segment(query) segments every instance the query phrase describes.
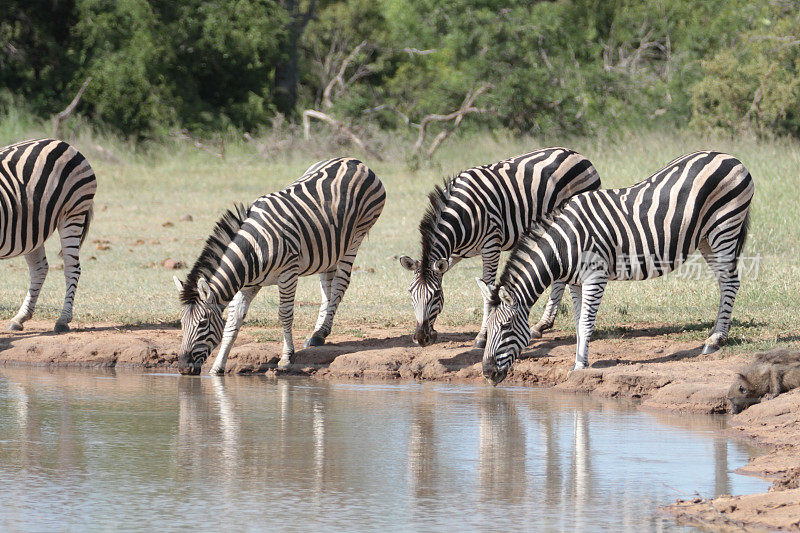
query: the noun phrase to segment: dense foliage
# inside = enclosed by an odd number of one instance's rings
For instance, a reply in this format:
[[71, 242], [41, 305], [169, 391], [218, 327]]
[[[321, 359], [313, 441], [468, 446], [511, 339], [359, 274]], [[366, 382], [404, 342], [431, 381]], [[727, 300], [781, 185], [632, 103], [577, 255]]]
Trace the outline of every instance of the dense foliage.
[[393, 129], [420, 122], [425, 115], [455, 111], [472, 90], [489, 86], [476, 100], [467, 124], [524, 133], [583, 133], [658, 120], [661, 125], [691, 122], [700, 127], [800, 135], [800, 4], [791, 0], [567, 0], [553, 1], [507, 0], [146, 0], [6, 0], [0, 20], [0, 113], [12, 106], [24, 106], [44, 118], [64, 108], [87, 78], [92, 78], [79, 109], [91, 122], [134, 136], [155, 136], [181, 127], [200, 134], [232, 129], [254, 131], [268, 125], [279, 113], [296, 122], [304, 109], [315, 109], [352, 124]]

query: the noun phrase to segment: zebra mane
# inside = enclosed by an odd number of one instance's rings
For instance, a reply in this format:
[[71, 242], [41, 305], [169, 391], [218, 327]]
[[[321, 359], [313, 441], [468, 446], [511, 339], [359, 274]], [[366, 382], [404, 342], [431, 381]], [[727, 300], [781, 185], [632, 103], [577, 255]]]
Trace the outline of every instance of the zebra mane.
[[523, 269], [526, 262], [522, 257], [527, 254], [554, 224], [563, 211], [563, 206], [555, 208], [547, 214], [531, 224], [526, 230], [512, 251], [508, 259], [501, 275], [498, 281], [493, 288], [490, 303], [491, 306], [496, 306], [500, 304], [499, 292], [499, 288], [506, 285], [510, 282], [513, 275], [513, 271]]
[[428, 195], [429, 203], [419, 225], [419, 229], [421, 236], [421, 263], [422, 267], [421, 271], [424, 278], [430, 274], [430, 262], [434, 239], [437, 233], [437, 226], [440, 220], [442, 212], [449, 201], [451, 190], [452, 192], [455, 177], [443, 178], [442, 185], [434, 185], [433, 189]]
[[219, 266], [223, 253], [249, 215], [249, 208], [240, 203], [234, 205], [233, 209], [226, 211], [219, 220], [211, 234], [207, 239], [204, 248], [190, 271], [179, 295], [180, 300], [183, 305], [199, 302], [199, 296], [197, 288], [198, 279], [203, 278], [208, 279], [212, 272]]

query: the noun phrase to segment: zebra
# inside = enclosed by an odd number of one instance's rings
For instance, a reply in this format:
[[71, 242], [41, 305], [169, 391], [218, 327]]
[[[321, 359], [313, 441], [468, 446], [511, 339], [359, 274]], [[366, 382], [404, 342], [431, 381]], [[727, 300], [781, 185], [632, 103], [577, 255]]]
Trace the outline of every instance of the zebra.
[[[314, 164], [298, 179], [282, 190], [262, 196], [250, 206], [237, 205], [222, 216], [184, 282], [175, 277], [183, 310], [181, 319], [183, 339], [178, 360], [178, 370], [185, 374], [198, 374], [204, 361], [222, 339], [219, 353], [210, 371], [215, 374], [224, 372], [226, 360], [252, 300], [263, 286], [278, 284], [280, 297], [279, 316], [283, 329], [283, 347], [279, 367], [291, 365], [294, 352], [292, 329], [297, 277], [319, 273], [322, 301], [314, 332], [305, 342], [305, 347], [322, 345], [331, 330], [334, 315], [348, 285], [354, 260], [360, 244], [382, 212], [386, 195], [382, 183], [368, 167], [356, 159], [341, 157]], [[227, 319], [223, 332], [222, 311], [228, 305]]]
[[[431, 192], [427, 209], [419, 225], [421, 237], [421, 260], [415, 260], [405, 255], [398, 258], [402, 267], [414, 273], [409, 289], [417, 326], [411, 339], [422, 347], [434, 343], [438, 335], [433, 326], [443, 307], [442, 277], [460, 260], [480, 254], [482, 259], [482, 280], [491, 287], [495, 280], [501, 251], [513, 248], [527, 227], [534, 221], [558, 206], [575, 194], [600, 188], [599, 175], [590, 161], [576, 152], [565, 148], [556, 147], [537, 150], [501, 161], [463, 171]], [[541, 320], [531, 329], [531, 336], [539, 338], [542, 332], [552, 327], [566, 285], [555, 282]], [[483, 317], [480, 331], [476, 338], [474, 348], [485, 347], [489, 301], [484, 298]]]
[[548, 285], [556, 281], [567, 282], [572, 290], [577, 338], [574, 371], [588, 366], [588, 346], [605, 286], [609, 280], [642, 280], [658, 277], [677, 269], [695, 250], [699, 251], [717, 278], [721, 294], [716, 322], [704, 344], [703, 353], [714, 352], [727, 340], [735, 297], [739, 287], [738, 260], [746, 239], [749, 223], [749, 208], [754, 192], [753, 178], [742, 163], [731, 155], [713, 151], [699, 151], [679, 157], [644, 181], [626, 188], [593, 191], [574, 196], [559, 210], [529, 230], [512, 253], [496, 287], [492, 289], [483, 280], [477, 280], [481, 290], [493, 306], [488, 326], [488, 339], [483, 358], [483, 375], [495, 385], [504, 379], [512, 363], [529, 341], [527, 318], [532, 306]]
[[25, 255], [30, 275], [30, 284], [24, 301], [7, 328], [12, 331], [22, 331], [25, 322], [32, 317], [43, 284], [49, 269], [44, 244], [48, 237], [57, 229], [60, 237], [66, 287], [63, 308], [54, 328], [55, 333], [68, 331], [73, 315], [73, 304], [80, 273], [79, 250], [87, 235], [93, 216], [93, 201], [97, 186], [95, 174], [85, 157], [66, 142], [52, 139], [40, 139], [20, 142], [0, 149], [0, 260]]

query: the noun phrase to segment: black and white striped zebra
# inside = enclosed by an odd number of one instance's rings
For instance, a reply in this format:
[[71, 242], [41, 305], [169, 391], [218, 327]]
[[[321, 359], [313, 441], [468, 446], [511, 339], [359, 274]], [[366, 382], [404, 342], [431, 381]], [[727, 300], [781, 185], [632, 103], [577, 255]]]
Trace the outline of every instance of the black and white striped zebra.
[[10, 322], [9, 330], [22, 330], [24, 322], [31, 318], [49, 267], [46, 257], [44, 242], [58, 228], [60, 238], [66, 284], [66, 291], [62, 311], [56, 322], [54, 332], [68, 331], [72, 319], [74, 298], [80, 274], [79, 249], [87, 234], [93, 214], [93, 200], [97, 187], [95, 175], [87, 160], [73, 147], [63, 141], [47, 139], [20, 142], [0, 149], [0, 260], [24, 255], [29, 269], [30, 286], [22, 306]]
[[[183, 308], [182, 320], [183, 340], [177, 364], [181, 373], [197, 374], [212, 350], [222, 341], [219, 353], [212, 368], [211, 373], [224, 372], [226, 359], [251, 302], [262, 287], [277, 284], [280, 292], [279, 316], [284, 334], [280, 366], [290, 365], [294, 350], [292, 332], [294, 300], [298, 277], [319, 273], [322, 299], [316, 326], [304, 346], [322, 345], [330, 332], [334, 315], [348, 285], [355, 256], [362, 241], [381, 213], [385, 202], [385, 191], [381, 182], [367, 166], [353, 158], [336, 158], [313, 165], [297, 180], [282, 190], [260, 197], [248, 209], [240, 205], [222, 217], [184, 283], [175, 278]], [[223, 331], [222, 311], [229, 304], [228, 317]]]
[[588, 366], [588, 346], [606, 283], [610, 280], [644, 280], [664, 275], [678, 268], [695, 250], [699, 250], [718, 280], [721, 293], [716, 324], [704, 344], [704, 354], [718, 349], [728, 337], [734, 300], [739, 287], [738, 262], [748, 229], [749, 208], [754, 192], [753, 180], [741, 161], [721, 152], [703, 151], [682, 156], [640, 183], [626, 188], [592, 191], [575, 196], [551, 217], [529, 230], [513, 252], [495, 289], [478, 280], [481, 290], [494, 306], [488, 322], [488, 339], [483, 358], [483, 375], [495, 384], [504, 379], [512, 363], [529, 341], [527, 321], [531, 307], [549, 284], [558, 281], [569, 283], [573, 293], [577, 339], [575, 370]]
[[[443, 307], [442, 279], [445, 272], [461, 260], [481, 254], [483, 267], [482, 280], [490, 286], [494, 283], [501, 252], [513, 248], [530, 224], [574, 195], [599, 188], [600, 180], [597, 172], [589, 160], [574, 151], [564, 148], [545, 148], [491, 164], [465, 170], [429, 194], [429, 206], [419, 226], [421, 237], [421, 260], [415, 260], [408, 256], [400, 257], [401, 266], [415, 274], [409, 288], [416, 321], [413, 341], [424, 347], [436, 341], [436, 334], [434, 324]], [[541, 337], [541, 332], [552, 327], [564, 289], [564, 283], [555, 283], [541, 320], [532, 328], [531, 335]], [[484, 298], [482, 325], [474, 347], [484, 348], [489, 302]]]

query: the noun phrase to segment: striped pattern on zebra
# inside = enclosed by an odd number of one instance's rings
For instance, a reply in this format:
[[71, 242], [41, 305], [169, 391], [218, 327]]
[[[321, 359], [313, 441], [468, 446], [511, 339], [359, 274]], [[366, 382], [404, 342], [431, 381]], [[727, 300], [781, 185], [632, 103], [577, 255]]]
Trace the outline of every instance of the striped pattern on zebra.
[[588, 346], [605, 286], [609, 280], [644, 280], [664, 275], [679, 267], [695, 250], [699, 251], [717, 278], [721, 293], [716, 323], [704, 345], [704, 354], [717, 349], [727, 340], [735, 297], [739, 287], [738, 260], [747, 235], [750, 205], [754, 192], [753, 180], [741, 161], [721, 152], [703, 151], [682, 156], [640, 183], [626, 188], [592, 191], [573, 197], [555, 214], [529, 230], [512, 254], [494, 291], [480, 281], [482, 291], [494, 305], [488, 326], [488, 340], [483, 359], [483, 375], [495, 385], [504, 379], [512, 363], [529, 341], [527, 318], [532, 306], [548, 285], [558, 280], [568, 283], [573, 292], [577, 340], [575, 370], [588, 366]]
[[30, 286], [22, 305], [11, 321], [8, 330], [23, 330], [23, 324], [32, 317], [43, 284], [49, 269], [44, 246], [46, 239], [58, 228], [60, 238], [66, 285], [66, 291], [62, 310], [53, 330], [57, 332], [68, 331], [73, 313], [73, 302], [80, 274], [79, 249], [86, 237], [93, 214], [93, 200], [97, 187], [95, 175], [87, 160], [73, 147], [63, 141], [47, 139], [20, 142], [0, 149], [0, 260], [24, 255], [29, 269]]
[[[183, 339], [177, 364], [181, 373], [197, 374], [213, 349], [222, 341], [219, 353], [211, 369], [211, 373], [224, 372], [225, 362], [252, 300], [263, 286], [278, 284], [280, 296], [279, 316], [283, 329], [283, 349], [279, 366], [288, 366], [294, 353], [292, 330], [295, 291], [298, 277], [319, 273], [322, 299], [314, 332], [305, 343], [305, 347], [322, 345], [331, 330], [334, 315], [348, 285], [355, 256], [362, 241], [381, 213], [386, 197], [383, 185], [371, 170], [357, 159], [337, 158], [314, 164], [297, 180], [282, 190], [260, 197], [248, 208], [239, 206], [223, 215], [184, 283], [175, 278], [183, 305], [182, 322]], [[222, 311], [229, 304], [227, 320], [223, 332]]]
[[[409, 289], [417, 325], [413, 337], [415, 343], [425, 346], [435, 342], [437, 335], [433, 325], [443, 308], [442, 278], [444, 274], [462, 259], [481, 255], [483, 267], [481, 279], [490, 286], [494, 283], [501, 252], [513, 248], [531, 223], [561, 204], [573, 195], [601, 187], [597, 171], [589, 160], [572, 150], [557, 147], [541, 149], [491, 164], [467, 169], [429, 193], [429, 205], [419, 225], [421, 237], [421, 260], [415, 260], [408, 256], [400, 257], [401, 266], [414, 273]], [[541, 332], [552, 327], [564, 289], [564, 283], [555, 283], [542, 318], [532, 329], [531, 336], [540, 337]], [[475, 342], [475, 347], [484, 348], [490, 303], [484, 298], [483, 318], [480, 331]]]

